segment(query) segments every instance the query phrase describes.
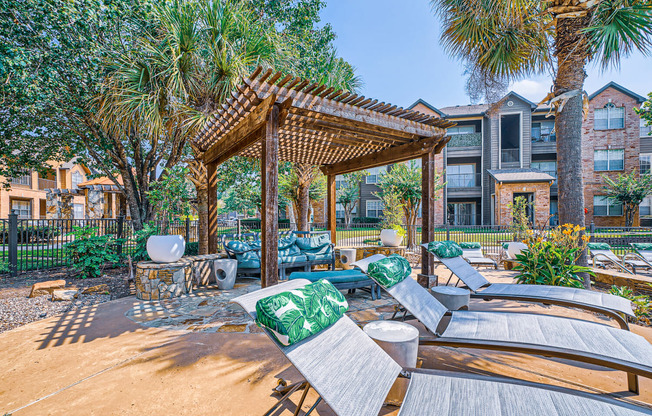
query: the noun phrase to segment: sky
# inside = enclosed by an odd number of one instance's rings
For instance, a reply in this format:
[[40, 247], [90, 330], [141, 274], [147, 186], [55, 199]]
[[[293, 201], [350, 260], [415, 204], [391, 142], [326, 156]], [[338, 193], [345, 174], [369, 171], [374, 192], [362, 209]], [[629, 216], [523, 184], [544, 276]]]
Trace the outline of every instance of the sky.
[[[420, 98], [437, 107], [469, 104], [469, 98], [465, 92], [465, 79], [461, 62], [449, 56], [440, 44], [440, 28], [438, 19], [432, 12], [428, 0], [327, 0], [327, 5], [321, 12], [322, 23], [330, 23], [337, 36], [335, 44], [339, 54], [356, 68], [364, 83], [361, 94], [403, 107], [409, 106]], [[652, 89], [652, 58], [637, 53], [622, 61], [619, 69], [604, 71], [591, 63], [587, 69], [588, 77], [585, 81], [585, 90], [591, 94], [612, 80], [645, 97]], [[550, 89], [552, 82], [548, 75], [515, 81], [509, 88], [523, 96], [538, 103]]]

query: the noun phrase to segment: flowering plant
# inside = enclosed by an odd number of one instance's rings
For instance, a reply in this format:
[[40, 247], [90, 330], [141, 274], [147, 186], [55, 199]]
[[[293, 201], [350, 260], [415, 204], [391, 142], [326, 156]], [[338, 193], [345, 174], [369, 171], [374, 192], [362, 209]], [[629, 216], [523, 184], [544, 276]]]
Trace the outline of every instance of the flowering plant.
[[583, 287], [582, 279], [577, 274], [584, 272], [594, 275], [590, 268], [575, 264], [589, 242], [589, 237], [583, 233], [585, 227], [569, 224], [565, 224], [548, 231], [527, 231], [527, 237], [524, 241], [528, 248], [516, 257], [517, 265], [513, 268], [521, 273], [516, 277], [517, 283], [579, 287]]

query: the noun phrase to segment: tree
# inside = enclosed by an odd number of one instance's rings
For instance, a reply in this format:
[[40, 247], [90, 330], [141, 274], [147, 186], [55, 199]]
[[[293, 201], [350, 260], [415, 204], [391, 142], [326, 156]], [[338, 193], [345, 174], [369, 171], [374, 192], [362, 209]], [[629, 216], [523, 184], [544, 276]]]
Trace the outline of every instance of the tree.
[[648, 194], [652, 194], [652, 176], [648, 175], [640, 175], [634, 170], [627, 174], [618, 174], [617, 178], [613, 179], [605, 175], [602, 176], [605, 183], [603, 190], [608, 198], [612, 201], [623, 205], [626, 222], [625, 227], [632, 227], [634, 222], [634, 218], [639, 206]]
[[[430, 0], [433, 7], [443, 20], [442, 41], [452, 55], [456, 55], [488, 77], [508, 79], [549, 72], [553, 78], [553, 88], [547, 99], [556, 112], [555, 128], [557, 140], [559, 207], [560, 222], [585, 226], [584, 201], [582, 175], [581, 138], [583, 103], [586, 96], [583, 90], [586, 64], [593, 61], [605, 68], [611, 65], [617, 66], [621, 57], [626, 56], [636, 49], [646, 54], [650, 49], [652, 33], [652, 10], [649, 1], [633, 0], [522, 0], [518, 1], [500, 0]], [[585, 275], [585, 286], [590, 286], [590, 279]], [[579, 260], [586, 265], [586, 255]]]
[[336, 202], [342, 205], [344, 212], [344, 221], [347, 228], [350, 227], [352, 213], [355, 207], [359, 205], [359, 201], [360, 185], [369, 173], [365, 170], [359, 171], [343, 174], [340, 188], [336, 190]]
[[192, 195], [189, 182], [187, 178], [189, 169], [183, 166], [177, 165], [164, 171], [161, 176], [159, 181], [154, 182], [147, 193], [149, 200], [153, 207], [154, 215], [153, 219], [160, 221], [162, 225], [163, 232], [167, 232], [170, 224], [173, 220], [183, 216], [189, 216], [191, 207], [190, 202]]
[[279, 196], [289, 201], [297, 219], [297, 229], [301, 231], [309, 230], [310, 225], [311, 201], [319, 201], [323, 199], [326, 193], [326, 189], [325, 178], [317, 166], [305, 164], [286, 164], [285, 170], [280, 172], [279, 179]]
[[[416, 223], [422, 200], [422, 169], [413, 161], [406, 163], [394, 164], [386, 174], [381, 175], [378, 184], [381, 190], [380, 195], [391, 193], [396, 193], [402, 208], [407, 227], [407, 244], [408, 248], [413, 248], [417, 246], [417, 236]], [[445, 184], [441, 182], [441, 174], [437, 173], [433, 179], [435, 183], [435, 194], [434, 198], [437, 198], [437, 191], [443, 188]]]
[[[652, 126], [652, 92], [648, 94], [648, 99], [641, 105], [639, 109], [635, 109], [640, 118], [646, 121], [645, 126]], [[652, 136], [652, 130], [647, 134]]]

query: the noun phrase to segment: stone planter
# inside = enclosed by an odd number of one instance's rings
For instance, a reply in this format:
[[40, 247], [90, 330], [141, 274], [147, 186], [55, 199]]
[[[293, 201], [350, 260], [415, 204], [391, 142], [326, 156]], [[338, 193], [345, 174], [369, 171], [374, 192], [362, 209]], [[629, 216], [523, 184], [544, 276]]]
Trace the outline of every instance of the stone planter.
[[181, 295], [192, 292], [192, 263], [187, 261], [178, 261], [180, 262], [167, 263], [139, 262], [136, 267], [135, 283], [136, 289], [136, 298], [143, 300], [158, 300], [181, 296]]
[[151, 260], [157, 263], [169, 263], [178, 261], [183, 255], [185, 251], [185, 241], [183, 237], [179, 235], [156, 235], [149, 237], [147, 243], [147, 251]]
[[403, 237], [399, 235], [397, 231], [393, 229], [383, 229], [380, 234], [380, 238], [383, 245], [389, 247], [397, 247], [401, 244]]

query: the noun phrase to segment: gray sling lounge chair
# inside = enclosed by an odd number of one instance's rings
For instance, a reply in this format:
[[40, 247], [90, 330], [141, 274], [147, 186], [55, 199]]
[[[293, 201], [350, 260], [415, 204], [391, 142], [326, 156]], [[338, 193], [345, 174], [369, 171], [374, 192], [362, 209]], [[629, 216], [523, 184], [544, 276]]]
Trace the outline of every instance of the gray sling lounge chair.
[[[629, 274], [636, 274], [636, 268], [649, 268], [648, 264], [635, 253], [628, 253], [624, 255], [622, 259], [617, 256], [609, 245], [605, 243], [589, 243], [588, 246], [589, 252], [592, 259], [593, 267], [614, 268], [622, 272]], [[628, 270], [629, 266], [632, 270]]]
[[[474, 268], [469, 265], [462, 257], [440, 258], [431, 253], [438, 261], [442, 263], [466, 286], [471, 290], [473, 298], [510, 300], [552, 304], [589, 310], [611, 317], [619, 324], [622, 329], [629, 329], [625, 316], [635, 317], [630, 301], [621, 297], [600, 292], [583, 289], [542, 285], [535, 285], [491, 283]], [[427, 245], [423, 245], [427, 250]]]
[[[638, 375], [652, 379], [652, 346], [642, 337], [627, 331], [586, 321], [551, 316], [520, 313], [459, 311], [450, 312], [424, 288], [411, 278], [407, 278], [399, 283], [385, 290], [428, 329], [435, 336], [421, 339], [421, 344], [515, 352], [562, 358], [598, 365], [627, 372], [628, 378], [628, 388], [631, 392], [638, 393]], [[384, 257], [383, 255], [375, 255], [352, 264], [365, 272], [369, 264]], [[450, 317], [450, 321], [446, 323], [445, 315]]]
[[[614, 400], [569, 390], [522, 381], [442, 371], [415, 369], [403, 369], [345, 315], [327, 329], [296, 344], [287, 347], [278, 344], [270, 334], [266, 332], [268, 336], [304, 378], [303, 382], [295, 383], [265, 415], [271, 414], [296, 391], [304, 389], [294, 415], [300, 413], [309, 388], [313, 388], [321, 396], [305, 415], [311, 414], [322, 398], [338, 416], [376, 416], [380, 411], [387, 393], [398, 376], [410, 378], [409, 388], [398, 416], [448, 415], [453, 416], [461, 415], [480, 414], [491, 416], [554, 415], [635, 415], [652, 414], [647, 410]], [[310, 281], [297, 279], [247, 294], [232, 300], [242, 306], [252, 318], [256, 317], [255, 304], [260, 299], [274, 294], [304, 286]], [[467, 395], [462, 392], [473, 392]]]

